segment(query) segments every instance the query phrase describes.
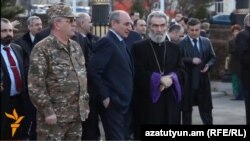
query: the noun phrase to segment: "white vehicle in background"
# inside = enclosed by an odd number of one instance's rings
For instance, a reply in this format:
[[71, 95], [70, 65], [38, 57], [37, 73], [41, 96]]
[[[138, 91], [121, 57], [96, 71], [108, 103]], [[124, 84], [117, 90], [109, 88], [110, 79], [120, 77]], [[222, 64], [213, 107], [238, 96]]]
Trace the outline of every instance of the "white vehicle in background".
[[[77, 15], [84, 13], [90, 13], [90, 7], [86, 6], [76, 6], [75, 13]], [[71, 7], [73, 11], [74, 13], [73, 7]]]
[[30, 15], [41, 15], [46, 14], [48, 9], [49, 9], [50, 5], [46, 4], [34, 4], [31, 6]]

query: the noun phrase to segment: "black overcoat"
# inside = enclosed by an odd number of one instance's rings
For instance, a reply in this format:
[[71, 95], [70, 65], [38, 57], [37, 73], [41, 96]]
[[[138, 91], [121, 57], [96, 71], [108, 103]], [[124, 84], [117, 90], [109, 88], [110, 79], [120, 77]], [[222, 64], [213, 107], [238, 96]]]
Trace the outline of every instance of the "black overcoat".
[[[192, 45], [191, 41], [187, 35], [186, 37], [181, 40], [179, 44], [179, 46], [181, 49], [182, 55], [182, 59], [186, 67], [187, 71], [187, 76], [183, 101], [183, 104], [182, 109], [184, 110], [188, 110], [188, 111], [192, 110], [192, 106], [197, 105], [201, 108], [201, 110], [209, 111], [213, 108], [212, 103], [211, 93], [210, 80], [209, 72], [212, 66], [214, 66], [216, 62], [216, 56], [213, 49], [212, 45], [209, 39], [204, 37], [199, 37], [200, 54], [200, 58], [203, 62], [199, 65], [194, 65], [191, 60], [195, 57], [194, 48]], [[198, 86], [199, 95], [197, 95], [197, 97], [192, 94], [192, 89]], [[209, 64], [209, 70], [205, 73], [201, 73], [200, 71], [204, 68], [205, 64]]]

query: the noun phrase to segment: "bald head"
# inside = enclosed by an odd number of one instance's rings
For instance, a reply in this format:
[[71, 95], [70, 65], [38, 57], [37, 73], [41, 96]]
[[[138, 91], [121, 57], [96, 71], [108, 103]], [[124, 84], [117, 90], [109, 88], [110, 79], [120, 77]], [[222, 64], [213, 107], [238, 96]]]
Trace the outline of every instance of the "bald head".
[[91, 18], [88, 13], [81, 13], [83, 14], [79, 14], [76, 20], [77, 27], [77, 31], [86, 35], [88, 33], [90, 33], [93, 25], [92, 26]]

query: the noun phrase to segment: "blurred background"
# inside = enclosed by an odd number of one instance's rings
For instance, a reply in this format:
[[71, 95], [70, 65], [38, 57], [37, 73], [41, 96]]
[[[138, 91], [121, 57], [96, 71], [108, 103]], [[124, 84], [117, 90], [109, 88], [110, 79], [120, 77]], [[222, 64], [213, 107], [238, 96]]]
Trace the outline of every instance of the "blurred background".
[[35, 15], [40, 16], [43, 22], [43, 27], [46, 27], [48, 22], [47, 15], [47, 11], [52, 4], [60, 2], [64, 2], [71, 6], [74, 13], [77, 14], [84, 12], [88, 13], [92, 16], [93, 28], [93, 34], [101, 36], [107, 32], [108, 28], [107, 24], [110, 11], [119, 9], [127, 11], [128, 13], [135, 12], [140, 12], [140, 18], [146, 19], [147, 15], [153, 10], [160, 10], [164, 12], [169, 16], [170, 20], [174, 19], [175, 15], [180, 12], [186, 18], [194, 17], [200, 19], [201, 21], [210, 23], [209, 33], [209, 37], [212, 42], [217, 58], [217, 63], [211, 73], [212, 80], [230, 81], [230, 75], [227, 71], [226, 60], [227, 54], [228, 40], [232, 38], [231, 29], [231, 25], [238, 24], [243, 27], [243, 19], [246, 14], [250, 12], [250, 0], [1, 0], [1, 17], [10, 19], [12, 21], [17, 20], [21, 23], [16, 27], [15, 36], [17, 37], [23, 34], [27, 29], [26, 21], [28, 16]]

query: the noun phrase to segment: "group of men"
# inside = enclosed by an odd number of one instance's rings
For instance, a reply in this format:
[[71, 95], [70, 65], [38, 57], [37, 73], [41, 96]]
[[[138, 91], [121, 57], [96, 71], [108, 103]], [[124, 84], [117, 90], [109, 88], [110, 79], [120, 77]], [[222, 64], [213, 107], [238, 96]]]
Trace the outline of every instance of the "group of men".
[[[168, 17], [160, 11], [154, 11], [149, 14], [147, 20], [148, 37], [143, 37], [133, 30], [133, 22], [127, 12], [120, 10], [112, 11], [109, 17], [110, 29], [104, 37], [99, 38], [90, 34], [91, 21], [89, 15], [83, 14], [76, 18], [69, 6], [65, 5], [55, 5], [50, 9], [49, 20], [50, 26], [39, 33], [42, 27], [40, 19], [34, 16], [28, 20], [28, 26], [33, 27], [23, 38], [30, 36], [30, 42], [34, 40], [35, 44], [30, 44], [21, 39], [15, 42], [18, 44], [12, 43], [13, 33], [13, 27], [8, 19], [1, 18], [1, 65], [1, 95], [1, 116], [1, 139], [28, 139], [33, 134], [37, 134], [36, 140], [97, 140], [100, 135], [98, 129], [99, 115], [103, 125], [106, 140], [129, 140], [132, 132], [135, 139], [140, 139], [140, 126], [146, 124], [171, 124], [180, 125], [182, 120], [182, 124], [192, 124], [192, 105], [198, 105], [203, 124], [213, 124], [212, 111], [212, 104], [209, 75], [209, 71], [216, 61], [216, 57], [209, 39], [200, 36], [201, 23], [198, 19], [192, 18], [187, 22], [187, 36], [179, 33], [184, 31], [182, 26], [173, 26], [171, 32], [179, 37], [175, 40], [168, 32]], [[19, 123], [21, 127], [13, 133], [11, 126], [19, 117], [24, 115], [25, 124]], [[243, 51], [249, 50], [246, 46]]]

